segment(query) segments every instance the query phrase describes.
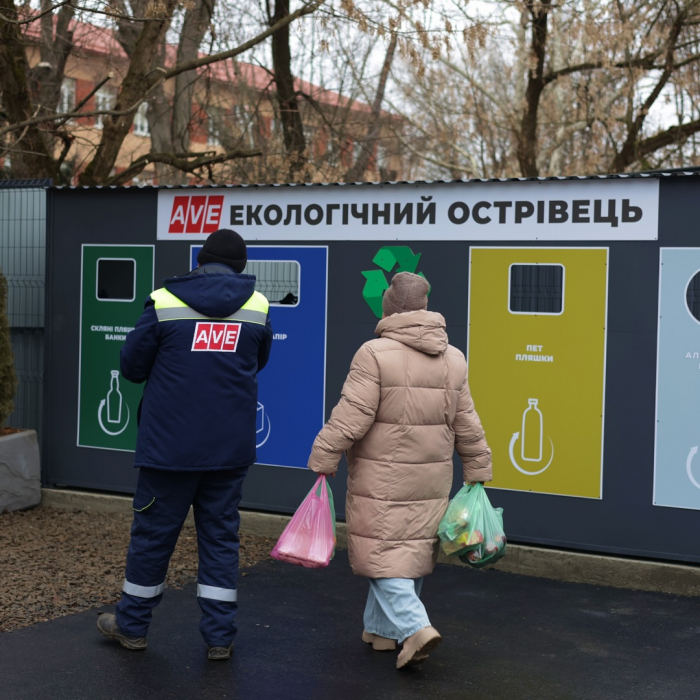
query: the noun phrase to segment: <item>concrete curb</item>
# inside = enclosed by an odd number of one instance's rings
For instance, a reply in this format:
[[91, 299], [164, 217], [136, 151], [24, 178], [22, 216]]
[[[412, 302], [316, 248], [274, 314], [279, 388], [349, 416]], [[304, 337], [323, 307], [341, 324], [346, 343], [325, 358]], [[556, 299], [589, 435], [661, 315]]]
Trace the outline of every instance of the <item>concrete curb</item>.
[[[42, 488], [41, 507], [55, 508], [72, 511], [132, 514], [132, 498], [128, 496], [71, 490]], [[292, 516], [255, 511], [241, 510], [241, 531], [246, 533], [275, 539], [279, 537]], [[338, 522], [336, 526], [337, 543], [340, 548], [347, 548], [347, 528], [345, 523]], [[193, 514], [191, 508], [188, 517], [185, 522], [185, 526], [194, 526]]]
[[[650, 561], [521, 545], [508, 544], [508, 555], [491, 568], [510, 573], [571, 582], [665, 593], [686, 596], [700, 596], [700, 566]], [[42, 489], [42, 507], [105, 513], [133, 513], [131, 497], [70, 490]], [[278, 538], [291, 516], [254, 511], [241, 511], [241, 532], [272, 538]], [[340, 548], [347, 548], [347, 527], [345, 523], [337, 522], [337, 543]], [[448, 557], [441, 551], [438, 561], [444, 564], [464, 566], [457, 557]], [[194, 525], [191, 511], [185, 525]]]
[[[651, 561], [596, 554], [544, 548], [533, 546], [509, 544], [507, 555], [491, 568], [510, 573], [578, 583], [665, 593], [684, 596], [700, 596], [700, 566]], [[439, 562], [464, 566], [457, 557], [447, 557], [441, 550]]]

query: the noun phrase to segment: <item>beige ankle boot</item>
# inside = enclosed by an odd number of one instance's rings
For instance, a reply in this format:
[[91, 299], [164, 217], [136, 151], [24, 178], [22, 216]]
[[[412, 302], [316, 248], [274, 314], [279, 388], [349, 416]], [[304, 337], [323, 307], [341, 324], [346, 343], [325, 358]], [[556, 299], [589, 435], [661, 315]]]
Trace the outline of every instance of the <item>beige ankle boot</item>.
[[414, 665], [426, 659], [429, 652], [438, 646], [442, 642], [442, 637], [434, 627], [428, 626], [409, 637], [404, 641], [403, 648], [398, 657], [396, 666], [398, 670], [408, 665]]
[[362, 641], [368, 644], [371, 644], [374, 650], [379, 651], [391, 651], [396, 649], [397, 645], [396, 640], [383, 637], [363, 631], [362, 636]]

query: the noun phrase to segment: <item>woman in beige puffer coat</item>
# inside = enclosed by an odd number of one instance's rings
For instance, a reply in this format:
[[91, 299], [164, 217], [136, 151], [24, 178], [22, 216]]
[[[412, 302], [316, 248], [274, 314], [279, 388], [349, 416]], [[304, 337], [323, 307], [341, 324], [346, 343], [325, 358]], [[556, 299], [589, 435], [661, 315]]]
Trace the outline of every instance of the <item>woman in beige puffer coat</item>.
[[397, 641], [404, 644], [396, 667], [423, 661], [442, 638], [430, 624], [419, 596], [423, 576], [433, 571], [439, 546], [437, 530], [448, 504], [453, 474], [453, 455], [455, 447], [462, 461], [465, 482], [491, 481], [491, 455], [469, 391], [465, 355], [449, 344], [442, 315], [427, 311], [428, 283], [423, 277], [409, 273], [396, 274], [383, 299], [384, 316], [375, 331], [378, 338], [365, 343], [355, 355], [338, 404], [314, 443], [308, 466], [317, 473], [334, 474], [343, 451], [348, 451], [348, 489], [346, 509], [350, 563], [354, 573], [370, 578], [370, 592], [366, 610], [363, 640], [379, 650], [395, 649]]

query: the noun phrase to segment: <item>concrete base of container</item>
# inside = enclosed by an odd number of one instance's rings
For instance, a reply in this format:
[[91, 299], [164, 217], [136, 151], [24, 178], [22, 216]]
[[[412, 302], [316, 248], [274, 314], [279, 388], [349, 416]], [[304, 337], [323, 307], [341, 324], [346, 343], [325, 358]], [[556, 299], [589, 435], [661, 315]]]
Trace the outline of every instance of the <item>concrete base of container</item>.
[[[510, 573], [578, 583], [660, 592], [686, 596], [700, 596], [700, 565], [668, 563], [515, 544], [509, 543], [507, 555], [491, 568]], [[73, 490], [43, 489], [42, 506], [74, 510], [101, 512], [132, 512], [131, 497], [100, 494]], [[274, 538], [280, 535], [291, 516], [254, 511], [241, 511], [241, 529], [244, 533]], [[340, 548], [347, 548], [347, 527], [345, 523], [337, 522], [337, 541]], [[464, 566], [457, 557], [448, 557], [440, 552], [439, 563]], [[192, 512], [186, 524], [193, 525]]]
[[38, 505], [41, 500], [41, 475], [40, 456], [37, 435], [34, 430], [23, 430], [21, 431], [0, 437], [0, 514], [12, 511], [25, 509]]

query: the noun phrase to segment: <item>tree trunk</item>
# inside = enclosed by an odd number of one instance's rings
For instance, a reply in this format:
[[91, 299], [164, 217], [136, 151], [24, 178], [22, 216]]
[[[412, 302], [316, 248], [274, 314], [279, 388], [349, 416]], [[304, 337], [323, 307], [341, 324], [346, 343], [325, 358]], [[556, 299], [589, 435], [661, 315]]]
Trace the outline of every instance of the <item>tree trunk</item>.
[[[189, 152], [192, 106], [197, 71], [189, 71], [177, 75], [175, 79], [175, 89], [173, 105], [172, 134], [173, 152]], [[198, 0], [194, 6], [187, 10], [184, 20], [177, 53], [177, 64], [197, 58], [201, 43], [208, 28], [213, 14], [215, 0]]]
[[[55, 112], [60, 100], [60, 89], [64, 78], [65, 66], [73, 46], [73, 32], [69, 28], [76, 9], [71, 5], [63, 5], [56, 15], [52, 13], [44, 15], [41, 19], [40, 63], [30, 71], [30, 81], [34, 87], [34, 102], [40, 109], [40, 114], [49, 114]], [[41, 0], [41, 10], [45, 11], [51, 8], [52, 0]]]
[[123, 49], [130, 58], [133, 54], [136, 46], [142, 29], [142, 24], [134, 21], [129, 17], [142, 17], [146, 14], [147, 4], [147, 0], [130, 0], [129, 5], [131, 12], [131, 16], [124, 0], [109, 0], [108, 4], [111, 10], [120, 17], [117, 21], [117, 28], [116, 37]]
[[[161, 153], [185, 153], [189, 151], [192, 110], [195, 82], [198, 77], [197, 71], [189, 71], [176, 76], [173, 102], [171, 106], [162, 83], [157, 86], [148, 98], [147, 117], [153, 151]], [[176, 60], [177, 64], [197, 58], [200, 45], [209, 26], [214, 8], [215, 0], [199, 0], [186, 10], [181, 31]], [[130, 57], [134, 55], [139, 37], [136, 31], [136, 23], [121, 19], [118, 25], [118, 40]], [[188, 174], [176, 171], [168, 164], [156, 162], [154, 166], [158, 184], [186, 184]], [[164, 33], [154, 61], [154, 68], [165, 68], [166, 42]], [[144, 11], [142, 0], [134, 0], [130, 3], [133, 12]], [[125, 14], [124, 0], [113, 0], [114, 8]]]
[[[162, 14], [145, 23], [131, 57], [129, 68], [123, 82], [114, 109], [118, 111], [129, 109], [142, 100], [152, 78], [150, 76], [161, 40], [169, 24], [176, 5], [176, 0], [166, 0], [162, 8]], [[106, 116], [103, 121], [102, 139], [92, 160], [80, 176], [79, 185], [100, 185], [108, 180], [124, 141], [134, 121], [135, 110], [127, 114], [114, 117]]]
[[537, 154], [538, 146], [537, 142], [538, 112], [540, 100], [545, 84], [543, 77], [547, 43], [548, 17], [552, 0], [528, 0], [527, 5], [532, 18], [531, 59], [534, 65], [529, 71], [525, 97], [525, 104], [524, 111], [517, 136], [517, 155], [522, 177], [538, 177]]
[[[289, 39], [290, 33], [289, 24], [272, 35], [272, 47], [273, 69], [276, 86], [276, 91], [283, 131], [284, 145], [288, 160], [288, 181], [296, 181], [305, 164], [304, 152], [306, 147], [302, 121], [294, 85], [294, 80], [291, 69], [291, 55]], [[289, 15], [289, 0], [275, 0], [275, 13], [270, 20], [271, 25]]]
[[[25, 52], [25, 44], [19, 25], [0, 21], [0, 90], [3, 96], [3, 104], [10, 123], [18, 123], [34, 117], [35, 109], [32, 102], [28, 85], [29, 68]], [[51, 145], [37, 124], [21, 132], [20, 140], [11, 149], [13, 175], [18, 179], [46, 177], [56, 179], [57, 173], [56, 163], [52, 154]], [[12, 0], [0, 0], [0, 14], [12, 19], [17, 19], [17, 11]]]
[[393, 34], [385, 58], [371, 111], [370, 125], [359, 156], [353, 166], [349, 169], [344, 178], [346, 182], [356, 182], [362, 180], [366, 171], [379, 139], [382, 124], [381, 119], [381, 108], [384, 97], [386, 85], [397, 45], [397, 35]]
[[[172, 108], [164, 89], [164, 84], [160, 83], [148, 99], [147, 119], [149, 126], [151, 145], [151, 150], [155, 152], [174, 152], [171, 126], [172, 122]], [[184, 174], [176, 172], [169, 165], [155, 162], [153, 166], [158, 184], [169, 185], [184, 184], [187, 178]], [[164, 37], [158, 53], [154, 68], [164, 67], [165, 62], [166, 42]]]

